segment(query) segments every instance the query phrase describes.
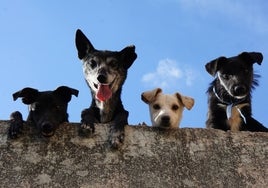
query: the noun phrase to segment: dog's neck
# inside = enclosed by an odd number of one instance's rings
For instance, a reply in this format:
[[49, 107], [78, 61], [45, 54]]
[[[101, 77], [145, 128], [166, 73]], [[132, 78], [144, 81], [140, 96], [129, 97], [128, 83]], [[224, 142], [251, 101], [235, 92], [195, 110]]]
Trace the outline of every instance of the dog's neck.
[[217, 99], [223, 104], [228, 105], [232, 104], [233, 106], [243, 103], [246, 99], [246, 97], [239, 99], [235, 99], [234, 97], [230, 96], [229, 99], [231, 100], [227, 101], [228, 100], [224, 99], [224, 97], [220, 97], [217, 92], [215, 86], [213, 86], [212, 90]]
[[239, 113], [245, 124], [246, 124], [246, 119], [242, 112], [241, 113], [241, 109], [245, 106], [248, 106], [248, 103], [243, 101], [247, 100], [246, 99], [246, 97], [243, 98], [235, 101], [236, 102], [232, 102], [226, 101], [219, 96], [216, 91], [215, 86], [213, 86], [212, 90], [217, 99], [220, 103], [219, 105], [222, 106], [226, 107], [226, 115], [228, 120], [230, 120], [232, 117], [232, 112], [234, 107], [235, 109], [238, 113]]
[[102, 123], [106, 123], [112, 121], [114, 117], [114, 115], [119, 108], [120, 110], [120, 105], [122, 105], [122, 102], [120, 96], [120, 91], [117, 91], [119, 92], [113, 94], [111, 98], [105, 101], [102, 101], [98, 100], [94, 94], [92, 95], [93, 101], [92, 100], [93, 105], [99, 109], [99, 121]]

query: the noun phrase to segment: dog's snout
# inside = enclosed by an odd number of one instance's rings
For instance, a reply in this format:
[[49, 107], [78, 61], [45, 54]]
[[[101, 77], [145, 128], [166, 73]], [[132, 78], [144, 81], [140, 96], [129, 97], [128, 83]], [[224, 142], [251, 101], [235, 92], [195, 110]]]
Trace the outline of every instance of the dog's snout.
[[101, 83], [106, 83], [107, 81], [107, 70], [105, 68], [101, 68], [98, 72], [97, 80]]
[[161, 119], [161, 120], [166, 122], [170, 121], [170, 117], [168, 116], [163, 116]]
[[54, 129], [52, 124], [50, 123], [44, 123], [42, 126], [41, 130], [43, 135], [44, 136], [48, 137], [53, 135], [54, 133]]
[[234, 86], [234, 93], [236, 96], [245, 95], [247, 91], [247, 88], [243, 85], [238, 85]]
[[170, 124], [170, 116], [164, 115], [166, 116], [161, 117], [161, 125], [164, 126], [169, 126]]

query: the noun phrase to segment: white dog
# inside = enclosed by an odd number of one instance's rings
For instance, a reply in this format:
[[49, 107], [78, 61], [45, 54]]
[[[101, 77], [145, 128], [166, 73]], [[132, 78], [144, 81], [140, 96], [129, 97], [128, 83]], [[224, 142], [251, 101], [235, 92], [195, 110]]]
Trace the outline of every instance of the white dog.
[[194, 99], [190, 97], [184, 96], [179, 93], [176, 93], [172, 95], [167, 94], [163, 94], [161, 89], [160, 88], [156, 88], [155, 90], [143, 92], [141, 95], [141, 99], [146, 103], [149, 104], [150, 116], [151, 116], [152, 126], [168, 129], [169, 128], [175, 128], [179, 127], [180, 122], [182, 118], [182, 115], [184, 107], [185, 107], [189, 110], [193, 107], [194, 103]]

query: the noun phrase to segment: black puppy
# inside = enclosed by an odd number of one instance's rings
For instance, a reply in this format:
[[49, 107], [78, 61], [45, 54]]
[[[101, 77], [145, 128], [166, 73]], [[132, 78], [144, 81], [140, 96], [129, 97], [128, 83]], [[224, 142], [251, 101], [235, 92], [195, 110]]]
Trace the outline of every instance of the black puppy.
[[75, 40], [79, 59], [81, 59], [83, 64], [83, 70], [85, 79], [91, 91], [92, 97], [92, 102], [90, 107], [82, 111], [81, 117], [82, 129], [89, 129], [94, 133], [94, 123], [110, 123], [111, 125], [109, 140], [112, 147], [116, 148], [123, 142], [124, 134], [124, 126], [128, 124], [128, 111], [125, 110], [122, 104], [121, 95], [122, 86], [127, 76], [127, 70], [133, 63], [137, 56], [135, 52], [135, 46], [129, 46], [118, 52], [116, 51], [108, 51], [96, 50], [81, 30], [77, 30]]
[[268, 129], [252, 117], [251, 106], [251, 90], [255, 88], [258, 84], [257, 79], [259, 76], [253, 73], [253, 65], [256, 61], [260, 66], [263, 59], [262, 54], [257, 52], [244, 52], [236, 56], [228, 58], [224, 57], [220, 57], [206, 64], [206, 69], [208, 73], [215, 77], [214, 81], [210, 85], [207, 92], [208, 94], [208, 103], [209, 105], [208, 118], [206, 122], [206, 128], [213, 128], [225, 130], [240, 131], [263, 131], [267, 133]]
[[[65, 86], [62, 86], [53, 91], [47, 91], [39, 92], [38, 90], [31, 88], [25, 88], [13, 94], [13, 99], [16, 100], [21, 97], [23, 103], [29, 105], [29, 114], [26, 123], [28, 124], [32, 124], [38, 128], [42, 135], [48, 137], [53, 135], [55, 130], [59, 124], [64, 122], [68, 122], [68, 116], [67, 111], [68, 103], [71, 99], [72, 95], [78, 96], [79, 91]], [[20, 113], [17, 111], [11, 114], [11, 121], [9, 131], [9, 136], [14, 139], [20, 131], [22, 127], [23, 122], [22, 117]]]

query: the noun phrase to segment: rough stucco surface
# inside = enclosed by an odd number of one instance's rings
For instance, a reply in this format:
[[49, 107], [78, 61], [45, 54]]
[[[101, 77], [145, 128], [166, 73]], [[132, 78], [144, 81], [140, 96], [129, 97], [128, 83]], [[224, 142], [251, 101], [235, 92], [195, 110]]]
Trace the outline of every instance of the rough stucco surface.
[[130, 187], [214, 187], [244, 187], [268, 187], [268, 134], [243, 132], [237, 133], [225, 132], [217, 130], [201, 129], [190, 129], [186, 128], [170, 131], [160, 131], [144, 126], [125, 126], [125, 142], [119, 150], [111, 150], [107, 142], [109, 127], [105, 125], [98, 125], [95, 134], [88, 137], [81, 137], [78, 133], [79, 124], [62, 124], [53, 137], [49, 138], [42, 138], [35, 133], [34, 129], [28, 127], [24, 129], [20, 138], [13, 140], [8, 139], [6, 133], [8, 121], [1, 121], [0, 126], [0, 187], [7, 187]]

